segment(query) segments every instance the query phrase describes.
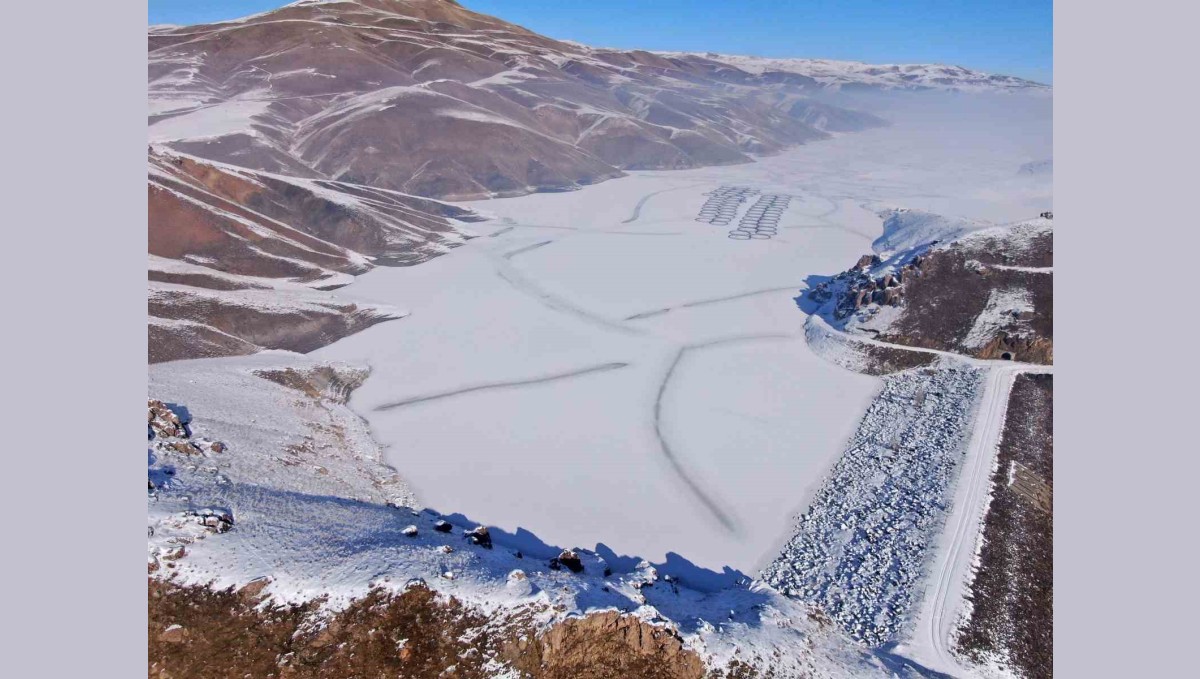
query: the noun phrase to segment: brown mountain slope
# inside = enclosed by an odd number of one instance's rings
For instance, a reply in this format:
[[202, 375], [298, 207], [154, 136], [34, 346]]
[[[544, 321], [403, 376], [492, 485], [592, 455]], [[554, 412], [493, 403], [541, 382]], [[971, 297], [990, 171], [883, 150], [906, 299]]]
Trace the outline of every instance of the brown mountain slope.
[[470, 211], [428, 199], [339, 182], [292, 178], [240, 169], [158, 149], [150, 149], [148, 168], [149, 334], [151, 362], [200, 357], [251, 353], [263, 348], [309, 351], [373, 324], [403, 315], [396, 310], [364, 307], [340, 301], [330, 291], [376, 265], [413, 265], [459, 246], [467, 238], [453, 227], [453, 220], [470, 221], [476, 218]]
[[702, 56], [597, 49], [547, 38], [501, 20], [472, 12], [449, 0], [347, 0], [336, 2], [302, 2], [236, 21], [190, 27], [152, 27], [149, 34], [150, 139], [191, 154], [259, 170], [357, 183], [428, 196], [469, 198], [566, 189], [618, 176], [622, 169], [681, 168], [750, 161], [749, 153], [766, 153], [827, 136], [824, 130], [847, 131], [883, 124], [878, 118], [811, 101], [807, 96], [821, 89], [811, 77], [777, 72], [756, 75]]

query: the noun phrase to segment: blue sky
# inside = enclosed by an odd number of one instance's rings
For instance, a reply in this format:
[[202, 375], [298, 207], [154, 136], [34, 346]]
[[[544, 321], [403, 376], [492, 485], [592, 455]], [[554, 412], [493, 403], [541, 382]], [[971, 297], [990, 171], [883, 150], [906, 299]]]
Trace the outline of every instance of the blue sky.
[[[668, 50], [708, 51], [776, 57], [810, 57], [857, 60], [878, 63], [937, 62], [1020, 76], [1047, 83], [1052, 81], [1052, 0], [778, 0], [769, 3], [739, 0], [460, 0], [465, 7], [502, 18], [549, 36], [598, 46]], [[287, 0], [148, 0], [150, 23], [186, 24], [234, 18], [284, 5]]]

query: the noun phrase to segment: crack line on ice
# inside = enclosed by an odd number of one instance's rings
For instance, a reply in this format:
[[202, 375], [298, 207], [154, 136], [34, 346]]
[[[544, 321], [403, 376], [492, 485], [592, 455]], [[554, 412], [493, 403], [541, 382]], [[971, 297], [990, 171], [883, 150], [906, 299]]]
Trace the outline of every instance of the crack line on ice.
[[598, 372], [602, 372], [624, 368], [631, 364], [624, 362], [612, 362], [563, 373], [540, 377], [509, 381], [488, 383], [436, 394], [414, 397], [378, 406], [373, 409], [377, 412], [385, 411], [406, 406], [480, 391], [545, 383]]

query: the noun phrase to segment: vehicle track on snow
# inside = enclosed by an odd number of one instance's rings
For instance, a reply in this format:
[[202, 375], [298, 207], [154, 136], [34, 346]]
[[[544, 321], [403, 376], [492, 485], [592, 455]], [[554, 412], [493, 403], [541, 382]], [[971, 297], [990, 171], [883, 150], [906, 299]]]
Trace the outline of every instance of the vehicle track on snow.
[[503, 254], [502, 257], [506, 260], [510, 260], [519, 255], [548, 245], [554, 242], [553, 240], [547, 240], [516, 249]]
[[510, 262], [512, 257], [544, 246], [554, 241], [548, 240], [511, 251], [494, 258], [497, 275], [516, 290], [531, 297], [551, 310], [573, 316], [579, 319], [608, 330], [630, 335], [639, 335], [644, 333], [641, 329], [630, 327], [596, 314], [542, 288], [519, 272]]
[[620, 223], [624, 224], [631, 223], [639, 219], [641, 211], [650, 198], [654, 197], [661, 194], [670, 192], [705, 185], [702, 183], [696, 183], [683, 186], [664, 189], [647, 194], [641, 198], [635, 206], [631, 216]]
[[[927, 580], [928, 588], [922, 600], [912, 637], [916, 647], [915, 660], [936, 662], [938, 670], [969, 676], [974, 673], [960, 663], [951, 648], [951, 635], [964, 594], [976, 542], [986, 514], [984, 503], [992, 482], [992, 468], [1002, 437], [1012, 385], [1016, 376], [1023, 373], [1053, 373], [1053, 366], [992, 359], [979, 359], [952, 352], [893, 344], [856, 335], [832, 328], [822, 317], [812, 315], [807, 322], [823, 324], [827, 331], [839, 334], [853, 341], [871, 345], [937, 355], [985, 368], [989, 370], [957, 483], [953, 503], [940, 539], [937, 556]], [[932, 654], [928, 659], [922, 651]]]
[[970, 569], [976, 543], [986, 513], [985, 500], [990, 491], [993, 464], [998, 451], [1006, 420], [1009, 398], [1015, 377], [1022, 373], [1052, 372], [1052, 366], [1008, 365], [993, 364], [987, 377], [983, 394], [956, 491], [952, 514], [948, 518], [942, 537], [950, 542], [939, 554], [930, 576], [930, 589], [918, 618], [917, 640], [928, 648], [943, 670], [953, 671], [958, 674], [970, 674], [969, 670], [961, 665], [951, 649], [951, 637]]
[[539, 229], [544, 229], [566, 231], [577, 233], [634, 236], [669, 236], [684, 235], [684, 231], [628, 231], [612, 229], [590, 229], [556, 225], [534, 224], [512, 222], [512, 228]]
[[721, 504], [713, 497], [691, 476], [681, 460], [669, 443], [663, 431], [662, 420], [662, 404], [672, 379], [681, 361], [688, 352], [730, 343], [772, 339], [794, 339], [794, 335], [780, 334], [767, 334], [765, 335], [750, 335], [719, 339], [697, 344], [683, 346], [678, 349], [659, 386], [653, 409], [654, 430], [662, 452], [675, 473], [701, 503], [728, 532], [736, 534], [740, 531], [737, 520], [721, 508]]
[[628, 367], [631, 363], [621, 362], [612, 362], [563, 373], [517, 380], [486, 383], [435, 394], [414, 397], [377, 406], [373, 410], [377, 412], [381, 412], [416, 404], [482, 391], [533, 385], [557, 381], [594, 373], [610, 371]]
[[777, 292], [799, 290], [799, 286], [791, 285], [750, 291], [717, 298], [704, 299], [685, 303], [670, 307], [666, 307], [637, 313], [624, 318], [624, 321], [638, 320], [667, 313], [677, 309], [691, 308], [737, 300], [749, 297]]
[[997, 367], [991, 369], [986, 381], [983, 396], [959, 481], [954, 513], [947, 522], [945, 530], [951, 541], [948, 550], [941, 555], [931, 577], [933, 592], [930, 597], [932, 608], [929, 615], [924, 615], [926, 640], [945, 670], [962, 670], [951, 651], [949, 639], [959, 597], [951, 597], [956, 581], [961, 582], [963, 560], [974, 543], [972, 527], [981, 519], [982, 502], [988, 491], [991, 467], [1005, 419], [1008, 398], [1013, 379], [1020, 368]]

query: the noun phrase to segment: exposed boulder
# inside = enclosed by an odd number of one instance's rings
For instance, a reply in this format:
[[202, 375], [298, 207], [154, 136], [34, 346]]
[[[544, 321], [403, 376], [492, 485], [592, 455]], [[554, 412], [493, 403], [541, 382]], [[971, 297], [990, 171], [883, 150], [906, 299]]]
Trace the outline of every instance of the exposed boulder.
[[227, 532], [233, 528], [234, 524], [234, 519], [232, 513], [226, 510], [210, 508], [205, 508], [200, 510], [188, 513], [195, 521], [209, 530], [218, 534]]
[[245, 601], [251, 602], [258, 601], [262, 596], [265, 589], [271, 582], [271, 578], [263, 576], [255, 579], [238, 589], [237, 594]]
[[187, 640], [188, 636], [187, 629], [177, 624], [172, 624], [162, 631], [158, 636], [158, 640], [165, 643], [174, 644], [182, 643]]
[[154, 399], [148, 399], [148, 424], [150, 429], [156, 436], [164, 438], [181, 437], [188, 437], [186, 423], [179, 415], [160, 400]]
[[578, 554], [571, 550], [567, 549], [562, 551], [556, 558], [551, 559], [550, 564], [550, 568], [557, 570], [561, 567], [565, 567], [573, 573], [578, 573], [583, 572], [584, 568], [583, 564]]
[[882, 260], [878, 255], [872, 254], [863, 254], [854, 266], [855, 269], [866, 269], [880, 264]]
[[[696, 679], [705, 676], [705, 667], [699, 656], [686, 648], [681, 637], [672, 629], [651, 624], [631, 615], [626, 615], [613, 611], [606, 611], [579, 618], [572, 618], [552, 627], [540, 639], [543, 667], [549, 670], [545, 676], [657, 676]], [[593, 674], [598, 666], [606, 667], [607, 671]]]
[[181, 454], [188, 455], [197, 455], [202, 453], [201, 449], [193, 443], [189, 441], [177, 441], [169, 443], [169, 447], [173, 450]]
[[465, 537], [473, 544], [487, 549], [491, 549], [493, 545], [487, 526], [478, 526], [464, 533]]

